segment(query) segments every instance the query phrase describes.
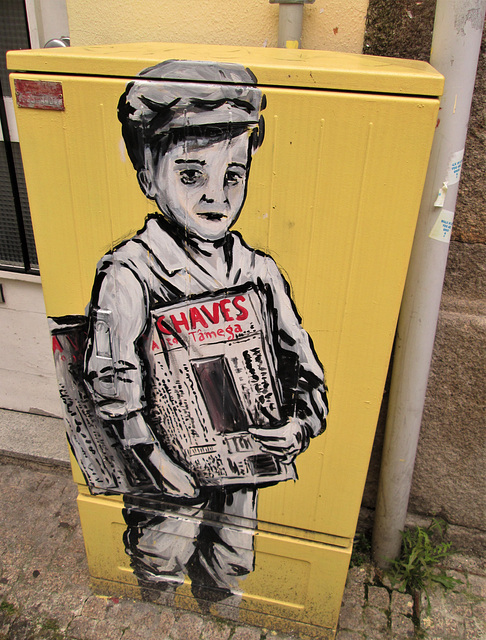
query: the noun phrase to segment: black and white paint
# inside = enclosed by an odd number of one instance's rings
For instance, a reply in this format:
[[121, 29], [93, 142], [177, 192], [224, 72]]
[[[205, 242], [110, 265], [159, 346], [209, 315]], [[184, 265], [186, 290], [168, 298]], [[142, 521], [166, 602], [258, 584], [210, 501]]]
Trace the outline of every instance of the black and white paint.
[[253, 570], [253, 530], [256, 525], [257, 488], [296, 478], [294, 460], [325, 427], [327, 403], [323, 371], [290, 297], [290, 289], [272, 258], [248, 246], [239, 233], [231, 230], [245, 202], [252, 156], [263, 142], [265, 100], [253, 74], [240, 65], [170, 60], [141, 72], [120, 98], [118, 112], [126, 147], [144, 194], [158, 206], [138, 233], [102, 257], [98, 265], [87, 316], [51, 319], [54, 349], [73, 451], [93, 493], [124, 493], [125, 545], [137, 578], [143, 586], [177, 587], [189, 574], [196, 597], [209, 590], [217, 600], [239, 592], [239, 580]]

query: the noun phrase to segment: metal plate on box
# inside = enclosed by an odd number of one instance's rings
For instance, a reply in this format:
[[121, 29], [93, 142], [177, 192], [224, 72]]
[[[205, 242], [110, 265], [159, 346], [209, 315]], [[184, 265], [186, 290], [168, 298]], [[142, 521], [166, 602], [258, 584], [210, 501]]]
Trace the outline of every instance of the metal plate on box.
[[26, 80], [17, 78], [15, 81], [15, 89], [17, 104], [19, 107], [28, 108], [50, 110], [64, 110], [62, 83], [58, 82], [35, 80]]

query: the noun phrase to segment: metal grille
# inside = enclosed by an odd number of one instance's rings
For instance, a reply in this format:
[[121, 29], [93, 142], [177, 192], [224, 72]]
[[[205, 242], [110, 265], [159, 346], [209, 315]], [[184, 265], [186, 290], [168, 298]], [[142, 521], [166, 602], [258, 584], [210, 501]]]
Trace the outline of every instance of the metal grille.
[[12, 191], [9, 169], [5, 147], [5, 142], [0, 143], [0, 256], [2, 263], [13, 266], [23, 266], [22, 249], [20, 236], [17, 222], [17, 218]]
[[5, 55], [8, 50], [21, 49], [29, 49], [30, 45], [27, 21], [25, 11], [24, 0], [1, 0], [0, 5], [0, 56], [1, 60], [0, 75], [2, 91], [4, 96], [11, 96], [11, 93], [8, 80], [8, 74], [5, 62]]
[[4, 54], [9, 50], [30, 48], [28, 29], [23, 0], [1, 0], [0, 5], [0, 117], [3, 142], [0, 142], [0, 268], [27, 271], [37, 271], [37, 260], [26, 188], [21, 159], [19, 143], [10, 140], [3, 96], [11, 96]]

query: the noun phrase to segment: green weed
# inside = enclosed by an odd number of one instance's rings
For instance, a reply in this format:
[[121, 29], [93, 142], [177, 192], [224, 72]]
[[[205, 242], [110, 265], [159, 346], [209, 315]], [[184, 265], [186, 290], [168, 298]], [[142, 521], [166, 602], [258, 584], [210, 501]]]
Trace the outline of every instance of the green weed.
[[397, 587], [399, 591], [411, 594], [414, 600], [414, 616], [417, 621], [420, 617], [420, 594], [424, 593], [427, 600], [427, 612], [430, 612], [430, 606], [429, 591], [433, 584], [439, 584], [447, 590], [453, 589], [455, 585], [462, 581], [448, 575], [439, 565], [453, 553], [452, 543], [445, 541], [446, 523], [439, 519], [434, 519], [429, 526], [425, 528], [418, 526], [401, 532], [402, 542], [401, 556], [391, 562], [391, 566], [387, 573], [394, 587]]

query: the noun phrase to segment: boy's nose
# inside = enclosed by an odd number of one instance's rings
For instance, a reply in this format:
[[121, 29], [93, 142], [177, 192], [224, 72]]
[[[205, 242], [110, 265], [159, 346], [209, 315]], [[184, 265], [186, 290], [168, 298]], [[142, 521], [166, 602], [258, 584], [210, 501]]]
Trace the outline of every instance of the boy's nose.
[[201, 200], [209, 204], [222, 204], [226, 201], [226, 197], [224, 191], [224, 178], [221, 179], [219, 176], [210, 176], [206, 183]]

